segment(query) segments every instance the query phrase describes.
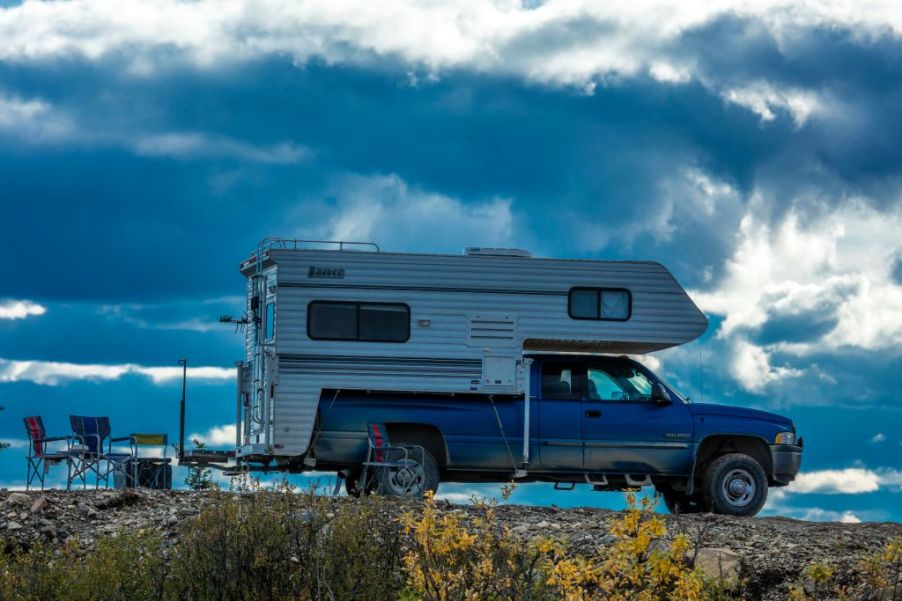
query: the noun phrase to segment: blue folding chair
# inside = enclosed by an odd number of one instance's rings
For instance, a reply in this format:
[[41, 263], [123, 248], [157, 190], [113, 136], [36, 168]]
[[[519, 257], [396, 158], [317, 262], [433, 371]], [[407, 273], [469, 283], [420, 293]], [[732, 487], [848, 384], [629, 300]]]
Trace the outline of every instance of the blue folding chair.
[[126, 474], [126, 464], [131, 457], [131, 453], [112, 453], [112, 443], [129, 441], [131, 437], [112, 438], [109, 418], [70, 415], [70, 421], [73, 433], [72, 440], [69, 450], [69, 471], [67, 489], [71, 490], [72, 483], [77, 479], [83, 483], [83, 489], [87, 487], [88, 474], [93, 473], [95, 477], [95, 489], [99, 487], [101, 480], [108, 487], [110, 474], [114, 471]]

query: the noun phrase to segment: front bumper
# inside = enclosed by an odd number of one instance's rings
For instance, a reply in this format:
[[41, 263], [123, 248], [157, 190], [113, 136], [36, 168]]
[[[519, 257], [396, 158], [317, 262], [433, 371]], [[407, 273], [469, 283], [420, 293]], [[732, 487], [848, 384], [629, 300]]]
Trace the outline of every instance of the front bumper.
[[792, 445], [772, 444], [770, 448], [772, 460], [772, 477], [774, 481], [783, 484], [787, 484], [794, 480], [800, 469], [802, 454], [802, 445]]

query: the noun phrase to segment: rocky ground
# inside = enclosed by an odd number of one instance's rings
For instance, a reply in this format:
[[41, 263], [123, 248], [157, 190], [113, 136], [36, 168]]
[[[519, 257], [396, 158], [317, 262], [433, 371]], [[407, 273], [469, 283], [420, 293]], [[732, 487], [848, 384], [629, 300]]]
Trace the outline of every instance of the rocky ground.
[[[670, 536], [682, 532], [701, 550], [697, 561], [709, 572], [721, 572], [731, 578], [737, 574], [744, 580], [743, 596], [752, 599], [785, 599], [789, 584], [803, 581], [802, 570], [812, 562], [821, 561], [836, 565], [840, 580], [853, 581], [858, 559], [862, 554], [878, 550], [893, 538], [902, 537], [902, 523], [870, 523], [852, 524], [807, 522], [782, 518], [761, 518], [747, 519], [708, 515], [666, 516]], [[176, 542], [180, 524], [196, 515], [207, 505], [217, 501], [210, 493], [182, 491], [80, 491], [10, 492], [3, 490], [0, 494], [0, 540], [8, 548], [11, 544], [30, 545], [37, 541], [55, 545], [75, 536], [89, 549], [98, 538], [124, 531], [148, 528], [159, 530], [170, 543]], [[498, 518], [519, 537], [551, 536], [567, 540], [573, 549], [588, 553], [613, 541], [608, 525], [619, 513], [605, 510], [503, 505], [498, 510]], [[441, 502], [441, 511], [472, 512], [472, 507]], [[354, 502], [343, 498], [336, 498], [335, 503]]]

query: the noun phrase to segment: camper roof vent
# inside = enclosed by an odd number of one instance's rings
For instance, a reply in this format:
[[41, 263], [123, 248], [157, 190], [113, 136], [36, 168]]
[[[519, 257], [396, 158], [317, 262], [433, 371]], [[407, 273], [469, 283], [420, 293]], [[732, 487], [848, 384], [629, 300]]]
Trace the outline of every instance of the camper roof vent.
[[473, 247], [467, 247], [465, 250], [465, 255], [488, 256], [521, 257], [532, 257], [532, 253], [526, 250], [511, 248], [495, 248]]

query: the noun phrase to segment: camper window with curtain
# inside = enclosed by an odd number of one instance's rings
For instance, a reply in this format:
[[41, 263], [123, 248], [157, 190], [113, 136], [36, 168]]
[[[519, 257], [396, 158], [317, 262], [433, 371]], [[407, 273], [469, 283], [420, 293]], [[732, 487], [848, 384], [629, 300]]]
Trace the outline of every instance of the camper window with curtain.
[[602, 320], [613, 321], [627, 321], [631, 316], [631, 303], [632, 297], [629, 290], [621, 288], [599, 288], [575, 287], [569, 291], [568, 308], [569, 316], [574, 319]]
[[335, 301], [314, 301], [308, 304], [307, 319], [308, 337], [314, 340], [331, 340], [373, 342], [407, 342], [410, 334], [410, 308], [405, 304], [347, 302]]

